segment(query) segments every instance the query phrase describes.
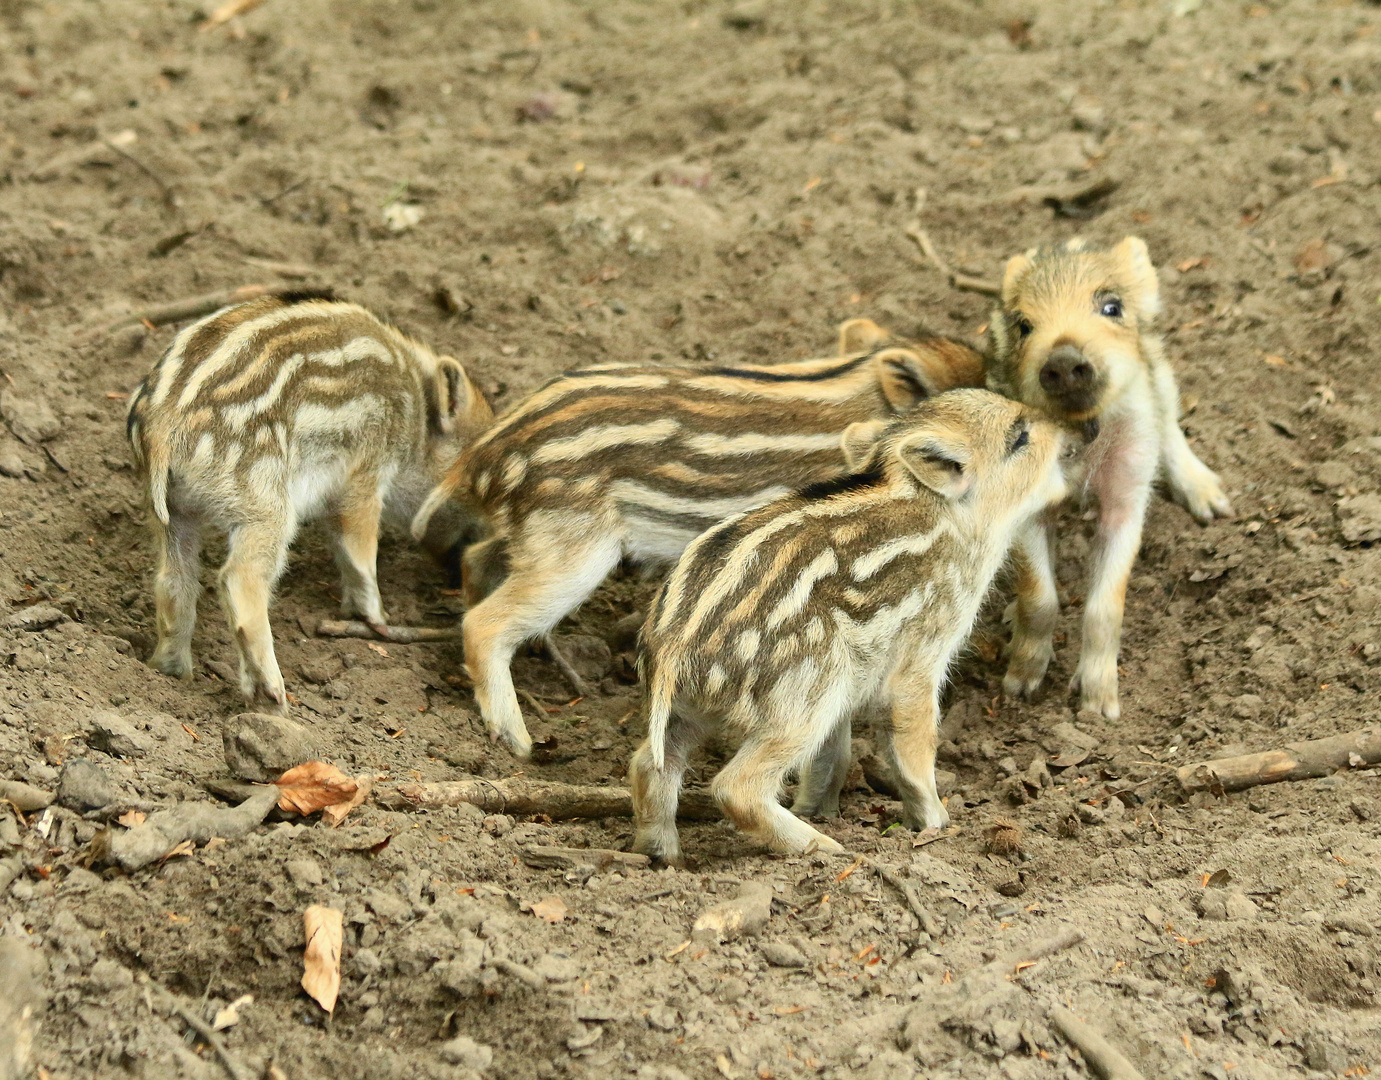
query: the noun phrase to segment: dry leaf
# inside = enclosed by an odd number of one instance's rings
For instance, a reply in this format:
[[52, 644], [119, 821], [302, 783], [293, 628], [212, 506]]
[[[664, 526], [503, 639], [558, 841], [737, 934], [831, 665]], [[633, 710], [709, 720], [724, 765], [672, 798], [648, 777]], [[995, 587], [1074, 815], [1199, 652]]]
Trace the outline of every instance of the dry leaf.
[[531, 905], [530, 910], [535, 916], [552, 924], [560, 923], [565, 917], [567, 912], [567, 905], [557, 896], [552, 896]]
[[333, 1014], [340, 987], [340, 970], [343, 934], [343, 913], [339, 910], [313, 904], [304, 911], [304, 924], [306, 943], [304, 955], [304, 973], [301, 980], [302, 988], [329, 1013]]
[[1176, 269], [1181, 273], [1185, 273], [1194, 269], [1203, 268], [1209, 266], [1209, 259], [1205, 256], [1198, 256], [1183, 261], [1177, 265]]
[[389, 655], [384, 646], [371, 642], [367, 642], [366, 647], [381, 656], [387, 658]]
[[244, 994], [227, 1006], [217, 1011], [213, 1021], [212, 1028], [217, 1031], [223, 1030], [239, 1022], [240, 1018], [238, 1010], [242, 1007], [252, 1003], [254, 999], [253, 994]]
[[145, 822], [146, 816], [144, 812], [136, 810], [130, 810], [120, 816], [116, 819], [118, 823], [128, 828], [132, 828]]
[[294, 811], [305, 816], [329, 806], [351, 802], [360, 786], [334, 766], [320, 761], [312, 761], [296, 767], [283, 774], [276, 782], [282, 792], [278, 806], [283, 811]]
[[175, 857], [187, 856], [191, 854], [195, 851], [195, 845], [192, 840], [188, 839], [179, 843], [163, 855], [159, 861], [160, 863]]
[[202, 33], [208, 32], [225, 23], [260, 6], [265, 0], [228, 0], [214, 11], [200, 29]]
[[372, 787], [373, 780], [368, 777], [361, 777], [356, 780], [356, 790], [354, 795], [346, 802], [329, 805], [322, 809], [322, 821], [334, 828], [339, 827], [351, 810], [359, 806], [364, 802]]

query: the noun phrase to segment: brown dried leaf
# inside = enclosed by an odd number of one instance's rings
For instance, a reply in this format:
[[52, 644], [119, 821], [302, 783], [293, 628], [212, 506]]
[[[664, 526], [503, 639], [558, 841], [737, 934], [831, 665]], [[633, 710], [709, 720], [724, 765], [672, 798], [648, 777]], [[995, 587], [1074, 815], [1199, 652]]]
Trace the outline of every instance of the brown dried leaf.
[[339, 910], [313, 904], [304, 911], [306, 947], [304, 954], [304, 973], [301, 980], [302, 988], [329, 1013], [333, 1013], [340, 989], [340, 969], [343, 935], [343, 913]]
[[145, 813], [137, 810], [130, 810], [120, 816], [116, 819], [118, 823], [128, 828], [132, 828], [143, 823], [146, 819]]
[[364, 802], [372, 787], [373, 780], [369, 777], [361, 777], [356, 779], [356, 791], [349, 801], [326, 806], [322, 811], [322, 821], [334, 828], [339, 827], [351, 810], [359, 806]]
[[357, 782], [341, 773], [335, 766], [319, 761], [312, 761], [296, 767], [283, 774], [276, 782], [282, 793], [278, 805], [281, 810], [294, 811], [305, 816], [327, 807], [343, 803], [349, 804], [356, 794], [359, 786]]
[[208, 32], [225, 23], [260, 6], [265, 0], [228, 0], [214, 10], [199, 30], [203, 33]]
[[552, 896], [531, 905], [530, 910], [535, 916], [552, 924], [560, 923], [565, 917], [568, 909], [565, 903], [558, 896]]
[[163, 855], [159, 861], [160, 863], [172, 858], [177, 857], [190, 856], [195, 850], [195, 845], [192, 840], [188, 839], [179, 843]]

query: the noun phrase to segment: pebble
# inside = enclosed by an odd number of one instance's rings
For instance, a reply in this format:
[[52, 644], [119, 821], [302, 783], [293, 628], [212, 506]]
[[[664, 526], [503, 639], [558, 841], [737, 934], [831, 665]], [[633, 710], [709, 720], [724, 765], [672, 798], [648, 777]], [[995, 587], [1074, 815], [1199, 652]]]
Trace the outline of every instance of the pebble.
[[1301, 1047], [1310, 1068], [1335, 1076], [1340, 1075], [1348, 1069], [1348, 1057], [1344, 1049], [1325, 1036], [1311, 1031], [1305, 1033], [1301, 1041]]
[[1259, 907], [1239, 890], [1228, 892], [1210, 888], [1200, 898], [1199, 905], [1201, 914], [1204, 919], [1213, 921], [1254, 920], [1259, 912]]
[[681, 1026], [681, 1017], [677, 1010], [667, 1005], [656, 1005], [648, 1011], [646, 1018], [648, 1025], [654, 1029], [666, 1032], [676, 1031]]
[[82, 811], [101, 808], [112, 802], [115, 797], [114, 789], [108, 777], [100, 767], [87, 759], [77, 758], [67, 762], [61, 771], [56, 798], [58, 803], [71, 809]]
[[324, 875], [321, 866], [312, 859], [295, 859], [285, 862], [285, 872], [294, 885], [300, 889], [305, 890], [320, 886], [324, 883]]
[[789, 968], [799, 968], [807, 965], [808, 961], [802, 952], [790, 944], [779, 942], [764, 942], [759, 945], [759, 950], [768, 963], [778, 967]]
[[67, 615], [55, 606], [43, 604], [36, 604], [19, 610], [6, 617], [1, 625], [8, 628], [34, 632], [49, 628], [67, 619]]
[[9, 780], [0, 780], [0, 799], [6, 800], [12, 803], [22, 812], [29, 813], [47, 808], [53, 801], [54, 797], [52, 793], [19, 781]]
[[227, 721], [222, 731], [224, 756], [231, 773], [239, 779], [262, 782], [273, 781], [289, 769], [317, 758], [319, 754], [310, 730], [293, 720], [266, 714], [242, 713]]
[[483, 1072], [492, 1066], [493, 1058], [493, 1051], [491, 1047], [479, 1043], [467, 1036], [459, 1036], [441, 1044], [440, 1055], [444, 1061]]
[[10, 389], [0, 390], [0, 415], [9, 426], [12, 433], [22, 442], [32, 445], [52, 439], [62, 432], [62, 425], [44, 398], [21, 398]]
[[103, 710], [94, 716], [87, 737], [88, 744], [113, 756], [125, 758], [142, 758], [154, 747], [154, 740], [148, 733], [140, 731], [132, 722], [117, 712]]
[[721, 1001], [727, 1004], [731, 1004], [742, 998], [748, 992], [749, 987], [746, 981], [735, 976], [729, 976], [724, 979], [718, 989], [718, 996]]

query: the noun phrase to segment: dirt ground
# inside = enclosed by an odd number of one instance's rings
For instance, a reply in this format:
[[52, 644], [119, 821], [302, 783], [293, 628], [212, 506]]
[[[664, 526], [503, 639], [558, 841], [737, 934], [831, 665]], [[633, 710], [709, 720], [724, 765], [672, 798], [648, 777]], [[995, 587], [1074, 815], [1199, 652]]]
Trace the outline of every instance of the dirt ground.
[[[272, 0], [227, 26], [201, 33], [210, 0], [0, 0], [0, 406], [17, 438], [0, 442], [0, 776], [70, 793], [76, 759], [93, 763], [111, 784], [102, 811], [57, 806], [0, 821], [0, 936], [39, 966], [36, 1065], [46, 1077], [740, 1077], [1079, 1077], [1090, 1070], [1046, 1020], [1057, 1003], [1096, 1024], [1149, 1078], [1359, 1076], [1381, 1063], [1381, 806], [1374, 769], [1222, 796], [1179, 794], [1173, 765], [1360, 728], [1374, 719], [1380, 678], [1381, 399], [1374, 381], [1381, 293], [1381, 9], [1349, 0], [1120, 0], [1116, 2], [494, 0]], [[830, 833], [865, 859], [759, 855], [723, 823], [683, 823], [688, 870], [530, 869], [524, 846], [627, 847], [631, 823], [359, 808], [339, 829], [288, 819], [127, 876], [90, 861], [90, 846], [115, 814], [210, 799], [202, 784], [227, 777], [220, 727], [239, 711], [230, 638], [209, 594], [196, 640], [199, 674], [186, 686], [143, 667], [153, 632], [144, 514], [123, 437], [123, 399], [172, 337], [173, 325], [78, 341], [79, 332], [148, 305], [255, 282], [325, 282], [466, 361], [505, 407], [556, 371], [592, 361], [782, 359], [829, 353], [838, 320], [865, 314], [902, 333], [921, 325], [978, 339], [988, 300], [952, 289], [905, 235], [920, 187], [924, 226], [956, 269], [989, 278], [1026, 246], [1072, 235], [1145, 237], [1162, 271], [1167, 347], [1181, 377], [1192, 444], [1224, 476], [1239, 516], [1203, 529], [1165, 501], [1154, 504], [1128, 602], [1119, 723], [1075, 715], [1063, 690], [1074, 665], [1088, 523], [1071, 511], [1059, 552], [1066, 611], [1048, 691], [1033, 705], [1001, 702], [1002, 598], [994, 599], [950, 694], [942, 751], [956, 833], [918, 848], [857, 770]], [[380, 782], [510, 776], [520, 766], [486, 741], [454, 647], [316, 639], [338, 586], [326, 544], [310, 529], [300, 542], [273, 612], [280, 663], [326, 760]], [[601, 692], [575, 703], [540, 652], [519, 656], [516, 681], [551, 708], [531, 729], [553, 739], [526, 777], [619, 784], [642, 723], [621, 620], [648, 603], [652, 582], [613, 580], [559, 630]], [[395, 622], [446, 626], [460, 610], [439, 572], [398, 537], [380, 555], [384, 599]], [[344, 981], [333, 1019], [301, 992], [303, 908], [314, 902], [345, 912]], [[774, 889], [771, 920], [756, 938], [686, 944], [696, 914], [754, 881]], [[249, 993], [217, 1057], [173, 1010], [164, 991], [203, 1018]], [[1012, 974], [1021, 946], [1072, 927], [1086, 941]], [[1061, 198], [1107, 177], [1120, 186], [1085, 207]], [[44, 630], [21, 625], [35, 603], [66, 616]], [[529, 911], [550, 896], [566, 905], [559, 923]], [[874, 868], [915, 889], [923, 918]], [[101, 738], [114, 711], [137, 737]]]

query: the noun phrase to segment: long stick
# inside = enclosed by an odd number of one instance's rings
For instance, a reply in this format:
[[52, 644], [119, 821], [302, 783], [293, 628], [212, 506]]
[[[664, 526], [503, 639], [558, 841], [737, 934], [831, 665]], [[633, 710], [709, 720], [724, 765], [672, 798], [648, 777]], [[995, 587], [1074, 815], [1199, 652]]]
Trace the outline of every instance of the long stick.
[[1105, 1080], [1143, 1080], [1142, 1075], [1124, 1055], [1094, 1028], [1080, 1020], [1067, 1010], [1058, 1006], [1050, 1008], [1048, 1015], [1051, 1025], [1079, 1050], [1095, 1073]]
[[557, 645], [551, 632], [547, 632], [541, 639], [544, 647], [552, 661], [562, 674], [577, 697], [587, 697], [590, 692], [588, 686], [567, 659]]
[[[465, 803], [476, 805], [487, 812], [521, 815], [546, 815], [554, 819], [632, 817], [631, 794], [627, 788], [567, 784], [512, 777], [504, 780], [474, 780], [425, 783], [405, 783], [375, 790], [376, 801], [391, 809], [426, 809], [455, 806]], [[717, 820], [722, 815], [707, 794], [691, 791], [682, 793], [677, 816], [691, 820]]]
[[322, 620], [317, 627], [316, 633], [318, 637], [341, 638], [358, 638], [368, 640], [383, 640], [398, 644], [405, 644], [460, 641], [460, 634], [454, 629], [423, 627], [387, 626], [384, 633], [378, 633], [366, 623], [354, 620]]
[[[971, 291], [992, 296], [999, 296], [1002, 289], [999, 285], [955, 271], [940, 255], [933, 242], [922, 226], [919, 217], [905, 231], [905, 235], [911, 238], [920, 248], [924, 256], [933, 263], [953, 288], [963, 291]], [[918, 189], [915, 195], [916, 209], [918, 216], [925, 204], [925, 189]]]
[[181, 1004], [169, 992], [165, 991], [165, 999], [169, 1008], [189, 1026], [211, 1047], [232, 1080], [253, 1080], [253, 1074], [232, 1055], [214, 1030], [192, 1011]]
[[1360, 767], [1381, 763], [1381, 728], [1365, 728], [1357, 731], [1321, 739], [1288, 744], [1282, 749], [1207, 761], [1183, 766], [1176, 770], [1178, 780], [1185, 793], [1204, 791], [1223, 792], [1238, 791], [1265, 784], [1322, 777], [1347, 767]]
[[919, 922], [922, 929], [933, 938], [940, 938], [942, 930], [934, 915], [925, 907], [914, 887], [905, 882], [890, 871], [875, 864], [873, 868], [876, 874], [900, 893]]
[[80, 334], [76, 340], [80, 342], [93, 341], [122, 329], [145, 322], [157, 326], [199, 317], [213, 312], [223, 307], [270, 294], [277, 287], [263, 284], [254, 284], [182, 299], [146, 308]]

